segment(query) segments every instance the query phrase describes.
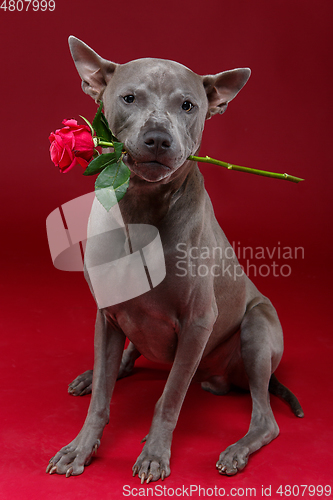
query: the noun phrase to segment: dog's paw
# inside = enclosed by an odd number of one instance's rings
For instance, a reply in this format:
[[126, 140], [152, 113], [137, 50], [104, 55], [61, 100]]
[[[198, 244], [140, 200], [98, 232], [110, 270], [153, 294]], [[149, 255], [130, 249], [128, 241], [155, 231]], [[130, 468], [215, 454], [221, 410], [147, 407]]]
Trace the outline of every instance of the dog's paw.
[[220, 474], [229, 476], [234, 475], [241, 470], [247, 465], [250, 452], [249, 448], [245, 446], [242, 446], [236, 443], [227, 448], [224, 452], [221, 453], [218, 461], [216, 464], [217, 469]]
[[170, 468], [169, 464], [170, 458], [170, 452], [166, 452], [160, 457], [145, 450], [145, 447], [142, 452], [138, 458], [132, 469], [133, 473], [133, 478], [137, 473], [142, 485], [146, 481], [147, 484], [152, 481], [163, 480], [170, 475]]
[[[87, 370], [74, 379], [68, 386], [68, 393], [74, 396], [83, 396], [92, 393], [92, 388], [93, 370]], [[121, 363], [118, 374], [117, 380], [130, 376], [133, 372], [135, 359], [129, 355], [124, 351], [123, 357]]]
[[69, 384], [68, 389], [69, 394], [73, 395], [74, 396], [81, 396], [92, 393], [92, 386], [93, 370], [88, 370], [80, 375]]
[[100, 443], [99, 439], [95, 440], [94, 443], [89, 445], [86, 441], [84, 447], [81, 443], [81, 440], [77, 437], [74, 441], [60, 450], [50, 461], [46, 469], [46, 473], [51, 474], [55, 474], [66, 475], [66, 477], [70, 477], [72, 475], [79, 475], [83, 473], [84, 467], [89, 465], [91, 462], [93, 454], [96, 453]]

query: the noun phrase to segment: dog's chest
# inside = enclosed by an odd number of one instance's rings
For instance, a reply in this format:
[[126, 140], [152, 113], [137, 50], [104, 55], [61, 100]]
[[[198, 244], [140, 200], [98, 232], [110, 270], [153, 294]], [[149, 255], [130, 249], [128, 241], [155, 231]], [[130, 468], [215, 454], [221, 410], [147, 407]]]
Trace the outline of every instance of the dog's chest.
[[112, 319], [139, 351], [143, 355], [148, 359], [152, 361], [158, 362], [173, 363], [178, 341], [178, 334], [179, 328], [174, 313], [169, 310], [167, 306], [164, 308], [153, 306], [152, 301], [142, 296], [123, 304], [120, 304], [108, 309], [107, 314]]

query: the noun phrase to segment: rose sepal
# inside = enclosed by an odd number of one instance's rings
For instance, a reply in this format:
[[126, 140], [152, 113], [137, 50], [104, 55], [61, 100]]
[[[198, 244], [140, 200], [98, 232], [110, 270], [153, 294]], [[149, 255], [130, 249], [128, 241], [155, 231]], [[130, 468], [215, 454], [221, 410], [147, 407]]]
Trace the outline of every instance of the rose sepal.
[[84, 116], [80, 115], [79, 114], [80, 118], [82, 118], [84, 120], [89, 127], [92, 135], [93, 137], [95, 132], [92, 125]]
[[103, 107], [102, 100], [94, 118], [92, 125], [93, 130], [95, 131], [96, 135], [100, 141], [111, 142], [117, 141], [117, 140], [112, 133], [109, 127], [109, 125], [102, 111]]

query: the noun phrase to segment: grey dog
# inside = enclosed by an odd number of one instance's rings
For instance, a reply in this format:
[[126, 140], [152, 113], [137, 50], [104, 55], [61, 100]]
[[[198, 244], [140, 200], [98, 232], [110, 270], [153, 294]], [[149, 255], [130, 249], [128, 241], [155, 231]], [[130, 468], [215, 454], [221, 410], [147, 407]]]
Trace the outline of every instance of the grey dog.
[[[251, 454], [278, 436], [279, 429], [270, 407], [269, 392], [279, 395], [289, 403], [296, 416], [303, 417], [303, 411], [296, 397], [276, 379], [274, 374], [283, 354], [283, 334], [277, 314], [269, 299], [262, 295], [240, 268], [234, 252], [228, 254], [227, 265], [236, 271], [231, 274], [214, 272], [223, 268], [227, 252], [231, 247], [217, 222], [197, 164], [187, 158], [199, 150], [205, 120], [226, 110], [228, 104], [244, 86], [251, 74], [248, 68], [235, 69], [214, 75], [199, 76], [181, 64], [168, 60], [149, 58], [135, 60], [125, 64], [116, 64], [102, 58], [77, 38], [71, 36], [68, 43], [85, 92], [97, 102], [103, 101], [105, 115], [112, 131], [126, 148], [125, 162], [131, 171], [130, 183], [127, 193], [119, 205], [125, 225], [148, 224], [158, 228], [165, 258], [166, 277], [160, 284], [146, 293], [121, 303], [98, 309], [95, 329], [94, 368], [75, 379], [68, 390], [75, 395], [93, 391], [85, 422], [78, 436], [51, 459], [46, 472], [69, 475], [80, 475], [99, 446], [103, 430], [109, 419], [111, 396], [117, 379], [131, 373], [135, 361], [141, 354], [150, 360], [172, 364], [163, 392], [156, 404], [153, 419], [141, 453], [133, 466], [133, 475], [148, 483], [169, 476], [172, 437], [186, 392], [192, 380], [200, 381], [204, 389], [216, 394], [226, 394], [232, 385], [251, 391], [252, 415], [247, 434], [220, 454], [216, 466], [220, 474], [233, 475], [244, 468]], [[187, 248], [219, 248], [221, 253], [203, 257], [198, 254], [197, 265], [203, 264], [213, 271], [203, 277], [190, 273], [179, 272], [177, 265], [178, 245], [182, 241]], [[89, 221], [90, 229], [105, 222], [94, 204]], [[92, 239], [86, 250], [86, 262], [100, 252], [97, 242]], [[124, 351], [126, 337], [131, 343]]]

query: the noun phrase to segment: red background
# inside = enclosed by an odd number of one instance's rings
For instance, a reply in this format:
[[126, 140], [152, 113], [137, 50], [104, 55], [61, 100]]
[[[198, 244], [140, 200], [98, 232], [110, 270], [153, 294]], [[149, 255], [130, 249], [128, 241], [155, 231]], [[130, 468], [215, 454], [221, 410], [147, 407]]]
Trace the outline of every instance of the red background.
[[332, 4], [330, 0], [246, 0], [198, 2], [171, 0], [162, 4], [152, 0], [119, 2], [78, 0], [56, 0], [55, 12], [11, 12], [0, 9], [1, 73], [1, 263], [1, 314], [0, 499], [121, 499], [123, 485], [139, 486], [138, 478], [131, 478], [131, 467], [141, 449], [140, 440], [148, 431], [155, 403], [163, 388], [168, 371], [141, 360], [135, 375], [118, 383], [113, 397], [111, 418], [96, 459], [81, 477], [47, 476], [44, 471], [50, 457], [78, 434], [85, 417], [90, 398], [70, 398], [65, 387], [77, 374], [91, 367], [95, 308], [82, 274], [61, 272], [53, 268], [46, 239], [45, 222], [47, 215], [62, 203], [92, 190], [92, 180], [83, 177], [80, 168], [62, 176], [48, 159], [48, 135], [66, 118], [93, 117], [97, 106], [83, 92], [66, 43], [70, 33], [85, 41], [104, 57], [119, 62], [149, 56], [178, 60], [201, 75], [248, 65], [253, 70], [249, 82], [222, 117], [215, 117], [207, 123], [201, 153], [235, 163], [266, 170], [285, 172], [307, 179], [300, 184], [262, 178], [201, 164], [217, 216], [230, 241], [253, 247], [304, 247], [305, 258], [281, 262], [293, 269], [289, 277], [257, 277], [256, 284], [275, 304], [285, 331], [285, 353], [278, 371], [279, 378], [297, 394], [306, 412], [303, 420], [295, 418], [284, 404], [272, 396], [272, 406], [281, 431], [279, 438], [251, 457], [247, 468], [233, 479], [219, 476], [214, 467], [220, 451], [246, 433], [250, 417], [251, 403], [248, 395], [232, 394], [219, 398], [203, 392], [197, 385], [190, 386], [174, 436], [170, 477], [164, 483], [169, 489], [185, 486], [257, 488], [257, 497], [261, 497], [261, 486], [272, 486], [272, 498], [278, 485], [332, 484], [332, 358], [333, 348], [331, 322], [332, 242], [331, 166]]

